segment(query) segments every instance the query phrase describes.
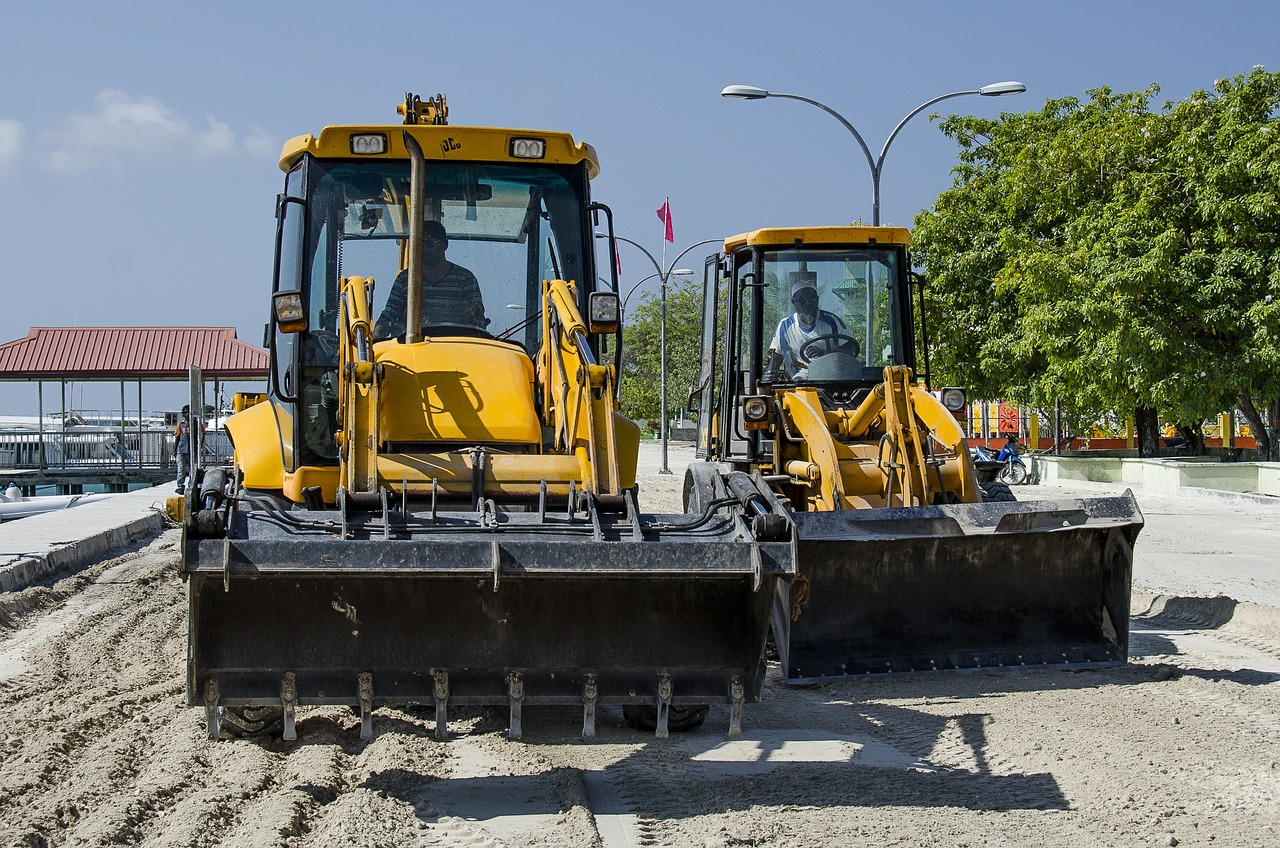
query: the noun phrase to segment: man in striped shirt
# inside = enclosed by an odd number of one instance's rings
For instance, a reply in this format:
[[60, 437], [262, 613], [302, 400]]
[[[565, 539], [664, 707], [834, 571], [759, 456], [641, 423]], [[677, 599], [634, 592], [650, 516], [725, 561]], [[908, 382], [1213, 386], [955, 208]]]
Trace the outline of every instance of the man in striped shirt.
[[[488, 324], [480, 288], [472, 272], [445, 259], [448, 240], [444, 226], [439, 221], [425, 221], [424, 226], [422, 325], [424, 334], [431, 335], [431, 325], [461, 325], [484, 330]], [[375, 325], [374, 334], [377, 339], [397, 335], [405, 332], [405, 315], [407, 307], [407, 270], [402, 270], [395, 278], [386, 303]]]
[[[802, 276], [793, 285], [791, 303], [795, 311], [781, 320], [770, 343], [766, 363], [765, 373], [777, 373], [780, 365], [782, 378], [796, 380], [804, 379], [807, 375], [808, 363], [800, 358], [799, 353], [807, 342], [820, 336], [835, 334], [847, 334], [846, 327], [837, 315], [819, 308], [819, 296], [812, 277]], [[817, 356], [838, 349], [836, 340], [827, 340], [828, 350], [818, 350]]]

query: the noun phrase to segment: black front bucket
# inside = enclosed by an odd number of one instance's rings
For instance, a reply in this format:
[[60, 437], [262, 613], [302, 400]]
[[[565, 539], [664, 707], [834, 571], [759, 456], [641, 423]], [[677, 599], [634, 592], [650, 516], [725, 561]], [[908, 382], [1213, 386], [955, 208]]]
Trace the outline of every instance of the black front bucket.
[[798, 536], [796, 582], [779, 584], [773, 617], [773, 632], [789, 682], [810, 682], [852, 675], [972, 670], [1002, 667], [1118, 665], [1127, 661], [1132, 545], [1144, 521], [1129, 492], [1119, 496], [1064, 501], [970, 504], [915, 508], [795, 514]]
[[280, 703], [284, 679], [298, 703], [360, 703], [362, 684], [374, 703], [608, 703], [652, 704], [664, 696], [672, 704], [739, 703], [758, 700], [764, 672], [764, 653], [775, 583], [792, 572], [789, 543], [742, 540], [732, 524], [691, 532], [643, 533], [626, 524], [617, 532], [577, 525], [562, 532], [547, 522], [486, 529], [447, 526], [447, 516], [395, 538], [304, 532], [267, 516], [240, 516], [230, 539], [187, 539], [184, 568], [189, 581], [190, 621], [187, 692], [192, 706], [215, 696], [224, 706]]

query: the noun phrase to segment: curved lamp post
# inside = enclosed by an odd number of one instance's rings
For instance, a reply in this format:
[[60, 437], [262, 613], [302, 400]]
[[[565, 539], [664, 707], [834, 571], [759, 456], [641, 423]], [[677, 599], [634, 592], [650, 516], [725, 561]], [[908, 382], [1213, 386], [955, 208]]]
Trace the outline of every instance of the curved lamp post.
[[[695, 272], [688, 269], [676, 269], [676, 265], [690, 251], [699, 246], [722, 241], [718, 239], [708, 239], [691, 244], [679, 253], [664, 270], [652, 253], [640, 244], [630, 239], [616, 235], [612, 237], [617, 241], [625, 242], [639, 249], [650, 261], [657, 272], [641, 280], [632, 286], [622, 303], [625, 310], [625, 302], [641, 283], [655, 276], [659, 277], [661, 284], [660, 353], [660, 429], [662, 448], [660, 474], [671, 474], [668, 463], [668, 442], [666, 348], [667, 285], [671, 276], [693, 276]], [[608, 234], [596, 233], [594, 237], [608, 239]]]
[[855, 127], [841, 115], [829, 107], [813, 99], [799, 95], [775, 92], [748, 85], [730, 85], [721, 90], [721, 96], [731, 99], [756, 100], [772, 97], [797, 100], [816, 106], [836, 118], [854, 136], [866, 158], [872, 177], [873, 225], [880, 225], [880, 179], [886, 154], [893, 140], [910, 119], [928, 107], [943, 100], [966, 95], [1001, 96], [1026, 92], [1026, 86], [1015, 80], [990, 84], [976, 89], [953, 92], [936, 97], [925, 102], [906, 115], [897, 125], [885, 141], [878, 158], [873, 158], [871, 151]]

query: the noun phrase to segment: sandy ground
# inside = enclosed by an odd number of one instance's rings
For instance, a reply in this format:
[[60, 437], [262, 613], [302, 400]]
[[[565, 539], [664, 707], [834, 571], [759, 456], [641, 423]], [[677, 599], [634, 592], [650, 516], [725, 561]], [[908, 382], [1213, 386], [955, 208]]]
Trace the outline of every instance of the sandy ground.
[[[1280, 634], [1275, 627], [1276, 566], [1263, 562], [1262, 549], [1275, 541], [1280, 509], [1195, 500], [1140, 498], [1149, 523], [1137, 545], [1132, 662], [1119, 669], [938, 676], [788, 688], [773, 669], [762, 703], [746, 707], [743, 738], [727, 740], [728, 708], [714, 707], [703, 729], [661, 741], [631, 730], [616, 709], [604, 709], [596, 743], [581, 742], [578, 710], [526, 707], [524, 743], [505, 739], [505, 713], [484, 709], [453, 711], [448, 743], [434, 741], [428, 711], [377, 709], [373, 740], [359, 740], [358, 718], [343, 708], [303, 709], [295, 743], [272, 739], [207, 742], [200, 712], [183, 706], [186, 620], [183, 585], [177, 576], [177, 531], [52, 584], [0, 597], [0, 845], [313, 846], [791, 846], [864, 845], [1016, 846], [1280, 845]], [[650, 510], [678, 509], [680, 481], [691, 451], [672, 448], [673, 475], [656, 475], [656, 445], [645, 445], [641, 475], [642, 499]], [[1236, 551], [1217, 530], [1242, 523], [1258, 536], [1260, 549]]]

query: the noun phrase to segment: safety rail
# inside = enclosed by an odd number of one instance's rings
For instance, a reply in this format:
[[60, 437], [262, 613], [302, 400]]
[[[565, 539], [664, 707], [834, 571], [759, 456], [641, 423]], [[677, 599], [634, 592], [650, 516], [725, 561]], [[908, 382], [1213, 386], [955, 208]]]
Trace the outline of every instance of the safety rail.
[[[70, 429], [39, 432], [34, 430], [0, 430], [0, 469], [24, 470], [29, 469], [150, 469], [175, 467], [173, 427], [139, 429], [104, 426], [78, 426]], [[224, 430], [206, 430], [203, 448], [203, 465], [216, 465], [231, 458], [231, 444]]]

